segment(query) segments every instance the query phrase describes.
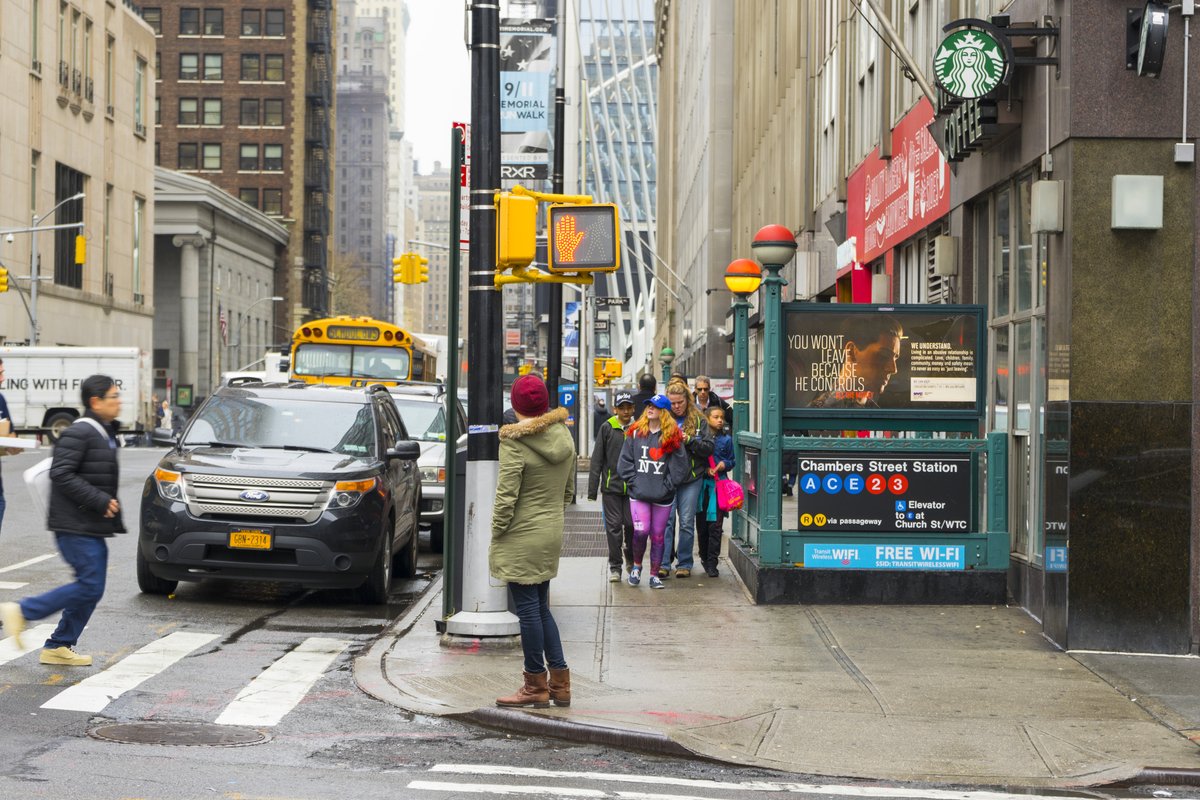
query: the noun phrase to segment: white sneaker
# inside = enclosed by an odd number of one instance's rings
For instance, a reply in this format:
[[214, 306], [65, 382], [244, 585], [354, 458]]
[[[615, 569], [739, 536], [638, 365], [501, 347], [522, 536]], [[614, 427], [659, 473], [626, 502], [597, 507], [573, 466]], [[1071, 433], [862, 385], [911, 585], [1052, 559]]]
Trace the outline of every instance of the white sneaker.
[[19, 604], [14, 602], [0, 603], [0, 621], [6, 633], [10, 635], [18, 649], [24, 649], [21, 635], [26, 627], [26, 621], [21, 611]]

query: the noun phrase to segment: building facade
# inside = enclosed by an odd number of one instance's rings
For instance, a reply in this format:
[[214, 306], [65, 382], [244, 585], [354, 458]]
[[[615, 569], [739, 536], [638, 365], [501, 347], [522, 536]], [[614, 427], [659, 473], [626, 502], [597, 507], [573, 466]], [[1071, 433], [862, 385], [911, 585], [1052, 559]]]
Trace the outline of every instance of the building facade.
[[[415, 176], [418, 193], [418, 209], [416, 225], [416, 239], [422, 242], [450, 243], [450, 172], [439, 162], [435, 162], [433, 173]], [[449, 335], [449, 250], [439, 247], [418, 247], [423, 256], [428, 259], [428, 283], [405, 288], [411, 295], [423, 298], [423, 332], [443, 336]], [[459, 337], [465, 337], [467, 328], [467, 282], [460, 279], [460, 317]], [[462, 262], [464, 269], [466, 260], [464, 256]]]
[[390, 60], [389, 23], [384, 17], [365, 17], [354, 1], [339, 4], [340, 19], [337, 82], [339, 125], [337, 134], [338, 162], [336, 173], [336, 212], [334, 216], [335, 259], [338, 283], [352, 282], [357, 290], [346, 294], [340, 285], [336, 292], [349, 307], [334, 310], [388, 320], [393, 318], [391, 259], [386, 256], [388, 208], [388, 159], [390, 120], [389, 80], [393, 70]]
[[289, 249], [276, 275], [275, 293], [288, 299], [276, 311], [276, 324], [291, 329], [302, 320], [324, 316], [329, 310], [334, 109], [333, 30], [332, 0], [280, 0], [276, 2], [235, 3], [213, 0], [192, 6], [169, 4], [143, 6], [142, 15], [158, 36], [154, 117], [157, 133], [156, 164], [205, 178], [248, 205], [281, 222], [289, 229]]
[[[0, 30], [0, 93], [5, 109], [0, 141], [6, 190], [0, 194], [0, 262], [9, 272], [9, 290], [0, 300], [9, 309], [0, 316], [0, 340], [10, 344], [35, 340], [42, 345], [122, 345], [150, 350], [154, 309], [152, 250], [154, 135], [152, 113], [155, 44], [153, 33], [128, 3], [99, 0], [51, 3], [46, 0], [9, 0], [1, 5], [7, 22]], [[88, 241], [84, 264], [75, 264], [75, 237], [79, 234]], [[51, 229], [47, 226], [80, 224], [81, 228]], [[33, 337], [31, 314], [36, 316], [37, 337]], [[30, 302], [27, 313], [17, 292]], [[36, 274], [36, 302], [31, 288]]]
[[[1003, 438], [1007, 494], [978, 500], [1007, 521], [1009, 547], [1008, 593], [1033, 616], [1044, 635], [1064, 648], [1186, 653], [1200, 648], [1200, 544], [1194, 459], [1197, 385], [1192, 354], [1196, 352], [1197, 176], [1180, 110], [1200, 101], [1200, 88], [1183, 80], [1184, 43], [1169, 40], [1160, 79], [1140, 77], [1125, 59], [1126, 10], [1076, 0], [880, 0], [881, 20], [868, 4], [834, 0], [798, 4], [742, 0], [733, 9], [733, 75], [732, 128], [731, 257], [750, 256], [753, 233], [768, 222], [791, 227], [801, 250], [784, 274], [796, 299], [821, 302], [970, 303], [985, 307], [987, 334], [986, 414], [977, 431]], [[945, 24], [965, 18], [989, 20], [1015, 48], [1008, 82], [978, 100], [954, 101], [932, 89], [935, 57]], [[685, 22], [659, 3], [659, 38], [680, 51], [664, 56], [663, 70], [695, 55], [671, 30]], [[1042, 31], [1008, 37], [1004, 28]]]
[[180, 398], [179, 387], [187, 387], [182, 395], [196, 406], [219, 385], [223, 373], [244, 370], [263, 370], [264, 352], [289, 346], [291, 330], [276, 327], [274, 308], [283, 300], [273, 294], [278, 266], [288, 245], [288, 231], [279, 221], [246, 206], [210, 182], [193, 175], [158, 168], [155, 181], [154, 273], [153, 284], [157, 302], [154, 320], [154, 386], [160, 397]]

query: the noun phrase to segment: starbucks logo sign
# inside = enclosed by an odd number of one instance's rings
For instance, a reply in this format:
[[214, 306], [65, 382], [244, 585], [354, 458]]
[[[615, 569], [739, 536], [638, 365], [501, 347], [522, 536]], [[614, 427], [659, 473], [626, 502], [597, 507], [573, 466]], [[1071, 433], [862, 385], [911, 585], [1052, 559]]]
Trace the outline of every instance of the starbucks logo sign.
[[1003, 48], [992, 35], [980, 30], [960, 30], [949, 34], [941, 43], [934, 58], [934, 67], [937, 83], [950, 94], [965, 99], [971, 99], [983, 97], [998, 86], [1004, 78], [1007, 67]]

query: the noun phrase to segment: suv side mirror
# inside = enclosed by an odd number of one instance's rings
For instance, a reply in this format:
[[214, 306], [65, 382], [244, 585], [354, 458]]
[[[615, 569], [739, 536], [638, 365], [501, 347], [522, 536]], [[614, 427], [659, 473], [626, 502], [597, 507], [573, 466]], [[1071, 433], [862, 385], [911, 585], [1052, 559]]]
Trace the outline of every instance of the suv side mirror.
[[399, 440], [394, 447], [386, 453], [388, 457], [403, 460], [415, 460], [419, 459], [421, 452], [420, 443], [410, 440]]

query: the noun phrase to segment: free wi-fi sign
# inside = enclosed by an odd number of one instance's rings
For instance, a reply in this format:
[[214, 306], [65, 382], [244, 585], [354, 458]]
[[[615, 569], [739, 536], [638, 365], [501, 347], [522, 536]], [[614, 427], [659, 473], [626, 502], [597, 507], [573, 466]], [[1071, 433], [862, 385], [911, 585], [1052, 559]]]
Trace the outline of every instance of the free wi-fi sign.
[[616, 204], [554, 204], [549, 207], [547, 234], [549, 269], [552, 273], [611, 272], [619, 269], [619, 226]]

